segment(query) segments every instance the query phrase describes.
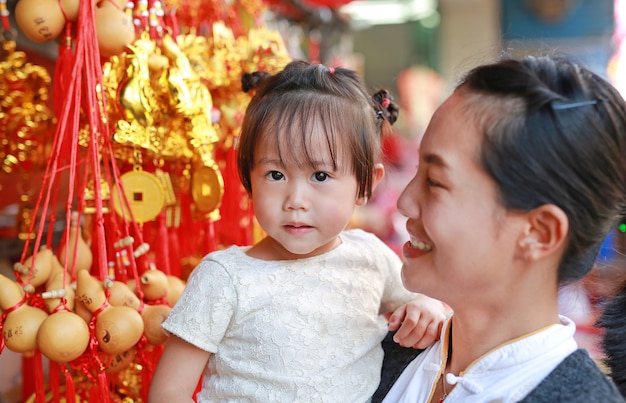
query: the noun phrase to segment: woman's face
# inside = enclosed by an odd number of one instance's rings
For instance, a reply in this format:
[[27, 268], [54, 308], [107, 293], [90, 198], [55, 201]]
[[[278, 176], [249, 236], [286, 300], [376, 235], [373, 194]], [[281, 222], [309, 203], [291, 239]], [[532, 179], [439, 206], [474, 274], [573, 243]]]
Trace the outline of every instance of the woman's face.
[[472, 295], [472, 301], [482, 298], [489, 298], [502, 289], [503, 282], [512, 282], [513, 275], [507, 269], [514, 258], [514, 248], [522, 224], [519, 216], [506, 211], [499, 203], [495, 183], [479, 164], [479, 148], [482, 136], [476, 124], [477, 119], [472, 119], [466, 107], [466, 98], [458, 90], [443, 103], [433, 116], [420, 145], [418, 170], [415, 176], [406, 187], [398, 201], [399, 211], [408, 218], [406, 226], [411, 239], [403, 247], [404, 262], [402, 276], [405, 287], [412, 291], [421, 292], [449, 303], [454, 308], [457, 303], [467, 303], [466, 297]]

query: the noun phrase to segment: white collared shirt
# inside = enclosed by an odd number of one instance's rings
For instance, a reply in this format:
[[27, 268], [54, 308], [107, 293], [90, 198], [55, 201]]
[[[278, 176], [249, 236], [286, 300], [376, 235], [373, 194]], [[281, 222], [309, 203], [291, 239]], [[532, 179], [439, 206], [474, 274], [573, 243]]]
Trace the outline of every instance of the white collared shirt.
[[[489, 352], [470, 365], [467, 370], [457, 376], [453, 374], [446, 374], [447, 382], [458, 383], [445, 399], [445, 403], [464, 402], [496, 402], [501, 403], [518, 402], [531, 392], [541, 381], [569, 355], [577, 349], [577, 344], [574, 338], [576, 328], [574, 322], [564, 316], [560, 316], [561, 324], [555, 324], [504, 344]], [[382, 403], [414, 403], [428, 402], [436, 387], [436, 383], [445, 366], [445, 359], [448, 350], [449, 330], [452, 315], [445, 322], [441, 339], [415, 358], [406, 368], [397, 380]]]

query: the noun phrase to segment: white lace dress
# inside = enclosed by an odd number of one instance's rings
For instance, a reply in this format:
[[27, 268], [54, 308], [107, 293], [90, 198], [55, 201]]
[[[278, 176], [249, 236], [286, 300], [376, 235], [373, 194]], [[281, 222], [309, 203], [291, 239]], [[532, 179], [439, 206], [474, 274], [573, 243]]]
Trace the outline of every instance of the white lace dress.
[[198, 402], [367, 402], [378, 385], [383, 354], [380, 343], [387, 332], [386, 322], [379, 312], [390, 311], [413, 297], [404, 289], [400, 277], [401, 262], [398, 256], [375, 236], [360, 230], [350, 230], [341, 234], [342, 244], [326, 254], [296, 261], [268, 261], [251, 258], [245, 254], [246, 248], [235, 246], [207, 255], [191, 274], [185, 290], [163, 325], [165, 330], [212, 354], [203, 378]]

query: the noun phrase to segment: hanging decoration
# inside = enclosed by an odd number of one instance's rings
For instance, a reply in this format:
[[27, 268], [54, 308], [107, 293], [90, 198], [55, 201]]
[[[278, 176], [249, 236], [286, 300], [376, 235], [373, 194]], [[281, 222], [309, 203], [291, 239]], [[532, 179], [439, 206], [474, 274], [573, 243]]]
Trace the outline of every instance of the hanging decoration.
[[[158, 262], [166, 273], [185, 278], [203, 255], [224, 245], [252, 243], [252, 208], [239, 182], [233, 154], [237, 136], [249, 95], [241, 91], [240, 77], [243, 71], [258, 70], [277, 71], [290, 60], [280, 35], [261, 26], [251, 26], [244, 35], [239, 35], [222, 20], [216, 20], [216, 15], [225, 15], [226, 6], [210, 3], [222, 10], [193, 29], [186, 28], [176, 35], [180, 14], [168, 15], [159, 3], [154, 3], [146, 22], [136, 18], [137, 25], [148, 24], [149, 29], [144, 26], [126, 53], [112, 57], [104, 64], [105, 89], [116, 157], [131, 178], [152, 189], [151, 203], [157, 205], [149, 208], [143, 200], [135, 216], [151, 211], [144, 229], [152, 241], [160, 245]], [[260, 3], [243, 2], [237, 14], [258, 13]], [[258, 21], [258, 16], [250, 16], [241, 20]], [[171, 27], [163, 28], [164, 21], [171, 21]], [[208, 30], [204, 36], [197, 33], [204, 29]], [[162, 184], [162, 190], [156, 186], [157, 180]], [[160, 199], [164, 200], [162, 209], [158, 204]], [[174, 242], [163, 242], [164, 237]]]
[[19, 239], [24, 240], [28, 236], [28, 228], [32, 219], [32, 207], [31, 203], [32, 191], [30, 184], [32, 180], [31, 172], [44, 168], [51, 144], [51, 135], [55, 121], [54, 115], [49, 105], [49, 91], [51, 84], [51, 78], [46, 69], [29, 62], [25, 53], [16, 49], [16, 31], [10, 27], [6, 0], [0, 0], [0, 17], [2, 21], [3, 35], [1, 40], [2, 50], [0, 54], [0, 128], [2, 128], [2, 138], [0, 142], [0, 173], [16, 176], [17, 188], [20, 193], [17, 229]]
[[[24, 400], [35, 402], [54, 401], [146, 401], [151, 376], [167, 336], [160, 327], [183, 290], [188, 273], [206, 253], [232, 244], [252, 244], [254, 231], [252, 206], [239, 182], [235, 158], [238, 135], [249, 96], [241, 90], [241, 72], [262, 70], [275, 73], [291, 60], [280, 35], [263, 26], [261, 15], [268, 5], [259, 0], [212, 1], [195, 4], [191, 1], [121, 0], [17, 0], [15, 19], [26, 37], [37, 42], [58, 41], [58, 56], [53, 79], [27, 61], [6, 38], [10, 28], [4, 18], [6, 60], [0, 61], [0, 91], [3, 95], [1, 119], [8, 119], [0, 156], [6, 173], [35, 168], [44, 171], [41, 189], [23, 223], [24, 250], [14, 267], [15, 280], [0, 275], [0, 346], [24, 355]], [[58, 246], [52, 236], [59, 204], [63, 208], [65, 228]], [[52, 84], [55, 98], [49, 101], [46, 90]], [[3, 18], [7, 16], [5, 0], [0, 0]], [[43, 356], [49, 360], [49, 371], [43, 371]]]
[[[0, 323], [2, 333], [0, 346], [35, 357], [34, 364], [25, 370], [35, 379], [34, 395], [37, 402], [43, 401], [45, 392], [41, 356], [47, 357], [51, 363], [50, 387], [55, 395], [59, 394], [61, 383], [59, 373], [65, 373], [64, 383], [67, 402], [82, 399], [108, 402], [116, 388], [111, 389], [110, 374], [124, 370], [121, 357], [134, 356], [133, 363], [142, 366], [146, 377], [142, 382], [147, 384], [164, 337], [159, 338], [160, 324], [169, 312], [170, 306], [164, 298], [154, 301], [144, 300], [139, 273], [158, 270], [149, 266], [146, 255], [150, 246], [143, 241], [142, 232], [132, 214], [115, 214], [111, 206], [114, 201], [130, 212], [130, 206], [113, 152], [106, 112], [106, 99], [102, 90], [103, 75], [95, 25], [95, 4], [81, 1], [74, 41], [69, 40], [72, 31], [68, 23], [57, 66], [58, 77], [54, 77], [59, 100], [55, 101], [55, 109], [59, 115], [40, 193], [36, 202], [21, 259], [15, 265], [16, 283], [0, 275], [2, 317]], [[51, 233], [55, 219], [54, 207], [62, 201], [57, 198], [66, 175], [68, 194], [65, 202], [66, 232], [57, 250], [52, 250]], [[135, 282], [134, 294], [140, 303], [128, 306], [125, 299], [117, 305], [109, 299], [114, 280], [127, 278]], [[75, 378], [94, 385], [85, 395], [76, 396]], [[89, 245], [82, 235], [81, 224], [89, 223]], [[145, 398], [147, 389], [143, 388], [137, 398]], [[114, 257], [123, 252], [126, 258], [117, 261]], [[15, 8], [23, 11], [33, 11], [27, 8]], [[155, 304], [149, 309], [145, 309], [146, 304]], [[41, 14], [42, 24], [47, 23]], [[112, 188], [120, 192], [108, 192]]]
[[51, 78], [45, 68], [29, 63], [24, 52], [16, 50], [16, 44], [8, 29], [2, 43], [3, 57], [0, 61], [0, 127], [2, 127], [2, 142], [0, 142], [0, 162], [2, 171], [7, 174], [27, 172], [33, 170], [41, 169], [45, 164], [50, 145], [49, 139], [55, 119], [51, 110], [48, 105]]

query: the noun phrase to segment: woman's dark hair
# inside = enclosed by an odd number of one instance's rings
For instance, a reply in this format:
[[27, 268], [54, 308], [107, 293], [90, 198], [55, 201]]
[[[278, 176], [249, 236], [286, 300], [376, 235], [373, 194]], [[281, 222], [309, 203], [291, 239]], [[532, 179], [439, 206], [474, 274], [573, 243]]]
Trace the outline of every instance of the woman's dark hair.
[[626, 398], [626, 281], [623, 281], [619, 291], [607, 304], [604, 308], [601, 316], [598, 321], [597, 326], [603, 329], [604, 333], [600, 344], [604, 354], [604, 362], [609, 369], [610, 375], [612, 379], [617, 386], [623, 396]]
[[[321, 123], [335, 169], [338, 165], [338, 153], [340, 149], [348, 150], [352, 160], [349, 167], [358, 180], [358, 197], [371, 196], [374, 167], [379, 158], [381, 134], [390, 123], [394, 113], [390, 109], [395, 108], [388, 93], [379, 96], [382, 103], [377, 103], [370, 97], [356, 72], [342, 68], [330, 68], [320, 64], [313, 64], [303, 61], [292, 61], [280, 72], [274, 75], [263, 73], [245, 73], [242, 77], [242, 86], [245, 91], [255, 90], [255, 94], [247, 107], [242, 126], [238, 147], [238, 164], [240, 179], [245, 189], [251, 194], [250, 172], [254, 167], [255, 149], [260, 140], [271, 136], [275, 137], [281, 164], [289, 157], [299, 164], [314, 166], [315, 156], [309, 154], [310, 134]], [[305, 157], [290, 155], [294, 149], [304, 150]]]
[[478, 67], [468, 73], [457, 88], [469, 97], [469, 116], [479, 116], [476, 123], [484, 135], [480, 156], [482, 165], [498, 185], [502, 204], [508, 209], [528, 211], [545, 204], [555, 204], [564, 211], [570, 221], [566, 248], [559, 270], [559, 280], [561, 284], [581, 278], [591, 270], [602, 242], [620, 221], [626, 204], [626, 105], [617, 90], [604, 79], [585, 68], [565, 58], [544, 56], [538, 57], [529, 56], [522, 59], [505, 59], [493, 64]]

